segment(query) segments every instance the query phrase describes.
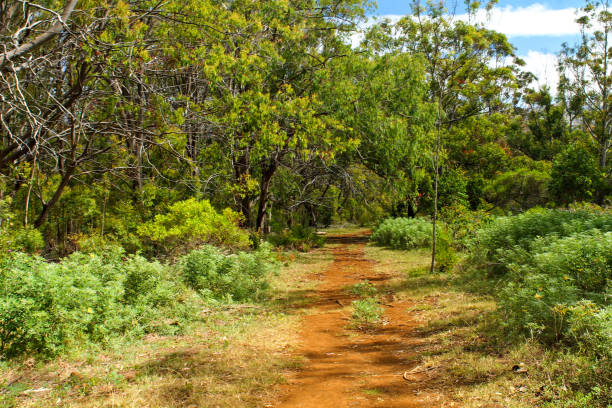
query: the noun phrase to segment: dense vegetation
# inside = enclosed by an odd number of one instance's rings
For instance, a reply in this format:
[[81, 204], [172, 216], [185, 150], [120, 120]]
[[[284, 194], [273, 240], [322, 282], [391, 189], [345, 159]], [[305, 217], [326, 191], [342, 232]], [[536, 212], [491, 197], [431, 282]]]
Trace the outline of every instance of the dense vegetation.
[[495, 281], [505, 324], [512, 331], [529, 335], [547, 343], [563, 342], [608, 360], [612, 349], [612, 321], [610, 317], [610, 302], [612, 278], [612, 214], [608, 211], [580, 210], [571, 211], [555, 210], [534, 210], [518, 216], [500, 218], [478, 233], [474, 241], [469, 263], [476, 271]]
[[191, 322], [200, 319], [203, 304], [212, 300], [233, 301], [255, 300], [263, 296], [267, 287], [267, 279], [275, 266], [266, 245], [254, 253], [224, 254], [214, 247], [207, 246], [189, 253], [174, 266], [148, 261], [140, 256], [125, 255], [123, 248], [108, 247], [99, 254], [77, 252], [57, 263], [48, 262], [38, 257], [19, 253], [0, 259], [0, 353], [4, 358], [31, 353], [49, 356], [84, 346], [107, 345], [122, 339], [137, 338], [149, 333], [173, 334], [181, 332]]
[[517, 216], [500, 217], [481, 230], [470, 244], [471, 250], [465, 265], [472, 283], [495, 296], [498, 302], [498, 319], [495, 324], [501, 329], [499, 335], [517, 340], [523, 338], [534, 339], [563, 353], [565, 358], [586, 359], [580, 378], [572, 380], [575, 393], [584, 395], [583, 399], [587, 405], [581, 405], [576, 401], [568, 401], [569, 406], [595, 406], [607, 407], [612, 401], [612, 390], [609, 383], [612, 378], [612, 308], [610, 302], [612, 286], [612, 212], [595, 209], [555, 210], [536, 209]]
[[[440, 209], [461, 207], [497, 212], [522, 211], [537, 205], [560, 205], [583, 200], [603, 204], [610, 194], [609, 133], [605, 96], [598, 91], [609, 77], [598, 65], [608, 63], [597, 56], [605, 39], [597, 33], [585, 34], [585, 43], [565, 48], [559, 59], [561, 84], [554, 95], [548, 88], [532, 89], [532, 80], [504, 35], [447, 16], [441, 6], [414, 7], [414, 13], [393, 24], [383, 21], [368, 27], [359, 46], [351, 47], [351, 36], [359, 30], [370, 5], [365, 1], [320, 2], [307, 0], [266, 3], [265, 8], [248, 1], [195, 0], [154, 3], [144, 0], [121, 2], [43, 1], [21, 7], [19, 1], [3, 1], [0, 36], [8, 46], [0, 59], [0, 118], [0, 226], [17, 236], [32, 235], [31, 227], [41, 232], [44, 243], [37, 246], [47, 258], [60, 258], [79, 248], [79, 241], [96, 239], [120, 244], [130, 253], [140, 250], [148, 254], [173, 251], [193, 241], [217, 243], [219, 239], [187, 226], [179, 232], [178, 221], [194, 224], [207, 215], [204, 202], [217, 209], [232, 208], [226, 217], [253, 231], [281, 233], [286, 227], [327, 225], [344, 220], [367, 224], [388, 216], [431, 215], [437, 186]], [[580, 21], [585, 27], [606, 16], [587, 6]], [[57, 15], [48, 10], [66, 13], [66, 26], [58, 26]], [[438, 133], [441, 148], [435, 156]], [[35, 24], [36, 30], [20, 29]]]
[[[381, 223], [374, 230], [370, 239], [379, 245], [397, 249], [428, 248], [432, 246], [433, 238], [433, 225], [431, 221], [423, 218], [388, 218]], [[448, 269], [452, 267], [456, 260], [456, 256], [451, 237], [449, 233], [443, 225], [438, 224], [436, 227], [437, 232], [436, 239], [437, 247], [436, 258], [437, 266], [441, 269]]]
[[[465, 250], [467, 259], [461, 268], [481, 287], [493, 287], [504, 335], [525, 338], [590, 359], [601, 378], [610, 380], [611, 341], [612, 218], [609, 210], [612, 188], [611, 54], [607, 47], [612, 21], [607, 1], [587, 0], [577, 22], [584, 28], [582, 42], [564, 46], [559, 56], [559, 88], [538, 87], [506, 37], [481, 25], [450, 17], [442, 2], [413, 3], [413, 13], [397, 21], [364, 22], [373, 4], [365, 0], [224, 1], [220, 0], [116, 1], [0, 1], [0, 155], [0, 360], [31, 353], [50, 357], [82, 346], [99, 347], [153, 333], [179, 333], [197, 318], [204, 303], [261, 301], [265, 296], [274, 263], [270, 244], [284, 249], [306, 251], [325, 243], [315, 228], [345, 222], [375, 226], [372, 241], [399, 250], [437, 246], [436, 266], [450, 272]], [[382, 312], [369, 297], [355, 303], [355, 320], [376, 321]], [[466, 2], [469, 14], [493, 6], [495, 2]]]

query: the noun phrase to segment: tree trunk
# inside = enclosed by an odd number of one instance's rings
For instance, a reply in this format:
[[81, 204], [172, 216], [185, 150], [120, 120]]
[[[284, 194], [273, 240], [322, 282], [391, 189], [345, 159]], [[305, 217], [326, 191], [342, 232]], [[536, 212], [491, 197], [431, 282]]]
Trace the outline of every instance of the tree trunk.
[[437, 232], [437, 218], [438, 196], [439, 170], [439, 156], [441, 133], [441, 108], [442, 110], [441, 102], [442, 96], [441, 94], [438, 100], [437, 121], [437, 129], [434, 158], [434, 201], [433, 218], [432, 241], [432, 254], [430, 270], [432, 274], [435, 270]]
[[272, 163], [265, 168], [262, 174], [260, 192], [258, 211], [256, 222], [256, 231], [262, 232], [264, 227], [265, 219], [269, 197], [269, 188], [271, 180], [277, 168], [277, 163]]
[[235, 181], [240, 187], [244, 187], [244, 191], [238, 191], [235, 195], [235, 201], [238, 207], [238, 211], [242, 214], [244, 219], [242, 225], [244, 228], [251, 228], [251, 200], [246, 183], [249, 175], [250, 161], [248, 150], [236, 159], [231, 160], [234, 172], [234, 177]]
[[56, 204], [59, 199], [65, 188], [68, 184], [74, 173], [76, 166], [73, 162], [66, 169], [66, 171], [63, 175], [62, 179], [59, 185], [51, 199], [43, 205], [43, 208], [41, 213], [34, 223], [34, 228], [39, 228], [46, 220], [52, 207]]
[[602, 169], [606, 169], [608, 151], [610, 148], [610, 140], [605, 140], [602, 145], [601, 147], [600, 156], [600, 168]]

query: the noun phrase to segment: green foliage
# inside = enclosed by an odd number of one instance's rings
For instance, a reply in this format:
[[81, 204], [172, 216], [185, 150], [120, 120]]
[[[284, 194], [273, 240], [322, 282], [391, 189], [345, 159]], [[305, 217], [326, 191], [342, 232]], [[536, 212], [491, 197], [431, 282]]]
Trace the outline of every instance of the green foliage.
[[582, 301], [571, 308], [571, 312], [568, 324], [568, 341], [572, 343], [584, 354], [591, 355], [601, 359], [605, 362], [608, 374], [612, 374], [612, 306], [609, 305], [603, 308], [589, 301]]
[[277, 233], [273, 233], [267, 236], [266, 240], [276, 247], [282, 247], [306, 252], [313, 248], [322, 247], [325, 243], [325, 237], [317, 234], [315, 229], [299, 225], [290, 229], [284, 229]]
[[598, 230], [591, 230], [555, 240], [548, 244], [542, 239], [537, 240], [531, 245], [530, 254], [519, 258], [519, 262], [507, 265], [510, 271], [507, 286], [499, 293], [501, 309], [507, 317], [506, 321], [514, 330], [527, 331], [533, 336], [550, 343], [557, 342], [567, 338], [574, 306], [580, 301], [587, 300], [600, 307], [606, 304], [610, 293], [610, 284], [612, 280], [612, 232], [603, 233]]
[[270, 249], [270, 245], [263, 244], [255, 251], [250, 253], [244, 252], [228, 255], [214, 247], [207, 245], [186, 255], [178, 262], [185, 282], [204, 297], [219, 300], [235, 301], [258, 300], [264, 296], [268, 287], [268, 277], [276, 269]]
[[197, 297], [185, 287], [171, 268], [156, 262], [150, 262], [139, 256], [125, 256], [122, 250], [116, 249], [100, 255], [75, 253], [58, 263], [49, 263], [40, 258], [17, 252], [1, 260], [0, 271], [0, 356], [5, 358], [26, 353], [33, 353], [49, 356], [56, 355], [76, 346], [96, 343], [105, 344], [118, 337], [138, 337], [150, 332], [174, 333], [180, 330], [184, 323], [197, 318]]
[[440, 210], [440, 215], [441, 219], [449, 230], [452, 237], [453, 246], [458, 248], [465, 249], [475, 234], [489, 224], [493, 218], [491, 214], [483, 210], [479, 210], [473, 211], [462, 205], [455, 205], [457, 206], [445, 207]]
[[0, 258], [10, 251], [20, 251], [32, 254], [42, 249], [45, 243], [42, 235], [40, 231], [29, 226], [25, 227], [19, 225], [14, 222], [14, 215], [10, 209], [11, 200], [0, 200]]
[[[377, 244], [383, 246], [387, 246], [396, 249], [403, 249], [426, 248], [431, 246], [433, 229], [431, 221], [423, 218], [390, 218], [383, 221], [372, 233], [371, 240]], [[436, 261], [439, 268], [443, 270], [452, 268], [456, 261], [456, 254], [452, 244], [452, 238], [450, 234], [443, 225], [438, 224], [437, 230], [436, 249]]]
[[376, 295], [377, 291], [376, 287], [372, 283], [367, 280], [358, 283], [352, 286], [350, 290], [353, 294], [364, 297], [367, 296], [372, 296]]
[[232, 248], [246, 248], [249, 244], [249, 234], [238, 227], [240, 215], [230, 209], [226, 209], [220, 214], [213, 208], [208, 200], [198, 201], [192, 198], [184, 201], [177, 202], [170, 206], [167, 213], [156, 215], [154, 219], [138, 228], [139, 234], [157, 244], [165, 251], [171, 252], [177, 250], [182, 251], [206, 243]]
[[17, 227], [15, 228], [10, 228], [6, 230], [0, 239], [0, 253], [8, 250], [15, 251], [20, 251], [32, 254], [40, 250], [44, 247], [44, 242], [43, 237], [40, 231], [31, 227]]
[[498, 280], [495, 284], [502, 324], [510, 333], [530, 336], [548, 344], [566, 344], [585, 354], [598, 359], [600, 369], [610, 371], [610, 355], [608, 351], [612, 349], [612, 321], [610, 317], [609, 302], [612, 285], [612, 213], [604, 210], [583, 208], [575, 210], [535, 210], [513, 217], [501, 217], [479, 232], [468, 263]]
[[483, 193], [487, 201], [502, 208], [513, 211], [523, 211], [538, 206], [543, 206], [549, 201], [548, 186], [551, 180], [550, 172], [521, 168], [520, 169], [502, 173], [493, 179], [484, 190]]
[[537, 246], [542, 246], [553, 240], [593, 229], [597, 229], [603, 232], [612, 231], [612, 214], [608, 211], [601, 211], [588, 209], [566, 210], [557, 210], [533, 209], [520, 215], [507, 217], [499, 217], [489, 225], [478, 232], [474, 240], [470, 243], [471, 253], [470, 263], [479, 265], [490, 273], [499, 276], [504, 275], [508, 270], [508, 266], [513, 263], [519, 263], [517, 259], [529, 257], [530, 252]]
[[352, 302], [353, 311], [351, 316], [352, 320], [352, 326], [360, 328], [366, 328], [374, 325], [380, 322], [385, 308], [381, 306], [376, 298], [369, 297], [364, 299], [358, 300]]
[[386, 246], [396, 249], [408, 249], [426, 247], [431, 246], [432, 240], [432, 222], [423, 218], [390, 218], [383, 221], [373, 232], [370, 239], [379, 245]]
[[592, 152], [584, 146], [579, 144], [572, 144], [555, 158], [552, 169], [552, 173], [549, 187], [551, 192], [557, 201], [565, 204], [577, 201], [588, 201], [603, 197], [608, 193], [609, 185], [606, 185], [605, 179], [605, 175], [599, 167], [598, 162]]

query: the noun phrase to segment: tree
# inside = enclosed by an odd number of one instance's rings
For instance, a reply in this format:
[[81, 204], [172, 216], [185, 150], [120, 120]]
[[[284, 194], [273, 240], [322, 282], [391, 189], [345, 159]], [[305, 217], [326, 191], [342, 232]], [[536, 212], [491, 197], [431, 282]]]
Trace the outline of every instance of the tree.
[[585, 146], [580, 144], [571, 145], [556, 157], [553, 163], [549, 189], [556, 200], [561, 203], [566, 204], [578, 201], [589, 201], [596, 200], [600, 201], [609, 191], [609, 185], [606, 185], [605, 179], [591, 150]]
[[570, 115], [577, 115], [586, 131], [599, 146], [599, 167], [606, 170], [611, 143], [612, 121], [612, 97], [611, 93], [612, 79], [612, 51], [609, 37], [612, 31], [612, 13], [610, 9], [608, 0], [587, 0], [585, 5], [581, 10], [582, 14], [577, 20], [581, 27], [582, 41], [572, 48], [565, 43], [559, 57], [560, 84], [559, 88], [560, 94], [568, 107]]
[[[413, 14], [402, 19], [396, 25], [385, 21], [374, 29], [384, 33], [386, 40], [373, 42], [378, 52], [405, 53], [421, 56], [425, 62], [425, 71], [428, 87], [426, 99], [429, 103], [437, 105], [437, 120], [436, 131], [432, 133], [433, 141], [433, 151], [431, 156], [433, 175], [433, 219], [436, 224], [438, 205], [438, 185], [441, 163], [446, 153], [444, 149], [446, 134], [453, 128], [474, 117], [482, 115], [490, 115], [507, 110], [510, 102], [516, 99], [517, 78], [521, 62], [516, 58], [513, 62], [514, 50], [504, 35], [487, 29], [480, 25], [453, 19], [452, 15], [448, 15], [444, 2], [429, 2], [424, 7], [418, 0], [412, 3]], [[481, 8], [480, 2], [466, 2], [471, 16]], [[432, 253], [432, 272], [435, 264], [435, 244]], [[496, 2], [489, 2], [483, 6], [488, 9]]]

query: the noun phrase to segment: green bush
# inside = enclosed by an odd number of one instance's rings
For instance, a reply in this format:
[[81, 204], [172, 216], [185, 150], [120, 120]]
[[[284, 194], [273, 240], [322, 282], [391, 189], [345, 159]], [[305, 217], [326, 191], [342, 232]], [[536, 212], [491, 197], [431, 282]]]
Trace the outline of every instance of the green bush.
[[602, 360], [609, 375], [612, 375], [612, 306], [608, 306], [600, 309], [599, 306], [589, 301], [582, 301], [572, 307], [568, 325], [568, 340], [576, 346], [583, 354], [592, 355]]
[[24, 227], [16, 224], [14, 221], [14, 215], [10, 210], [11, 200], [0, 200], [0, 257], [5, 256], [8, 252], [15, 251], [19, 251], [32, 254], [44, 248], [45, 244], [43, 237], [40, 231], [28, 226]]
[[182, 258], [179, 263], [185, 282], [192, 288], [196, 290], [205, 297], [220, 300], [231, 300], [235, 301], [256, 300], [262, 297], [268, 287], [268, 277], [275, 267], [269, 245], [263, 244], [256, 251], [249, 253], [245, 252], [229, 255], [224, 254], [217, 248], [207, 245], [198, 250], [194, 250]]
[[18, 228], [9, 232], [11, 239], [11, 249], [28, 253], [34, 253], [44, 248], [45, 245], [42, 234], [38, 230], [31, 227], [27, 227], [23, 228]]
[[377, 289], [372, 283], [367, 280], [365, 280], [353, 285], [350, 289], [350, 292], [358, 296], [373, 296], [377, 294]]
[[[431, 247], [432, 239], [432, 222], [423, 218], [390, 218], [383, 221], [373, 232], [370, 239], [379, 245], [389, 247], [395, 249], [407, 249]], [[436, 251], [436, 261], [439, 268], [445, 270], [452, 268], [456, 261], [456, 253], [452, 245], [452, 238], [450, 234], [442, 224], [438, 224], [437, 228]]]
[[503, 317], [503, 323], [510, 332], [517, 334], [524, 334], [550, 344], [562, 340], [567, 330], [567, 316], [571, 305], [576, 303], [579, 298], [578, 290], [568, 282], [557, 277], [539, 274], [525, 276], [522, 282], [510, 282], [503, 286], [498, 296], [499, 309]]
[[370, 239], [379, 245], [386, 246], [396, 249], [410, 249], [431, 246], [432, 240], [432, 222], [423, 218], [390, 218], [383, 221], [373, 232]]
[[530, 257], [533, 252], [553, 241], [573, 234], [595, 229], [605, 232], [612, 231], [612, 213], [608, 211], [600, 211], [588, 209], [570, 210], [533, 209], [517, 216], [500, 217], [478, 232], [475, 239], [469, 245], [471, 252], [470, 263], [475, 264], [488, 271], [491, 275], [502, 276], [507, 273], [510, 264], [517, 263], [521, 259]]
[[612, 232], [604, 233], [598, 230], [585, 231], [547, 243], [547, 239], [533, 240], [530, 252], [522, 252], [515, 262], [507, 265], [509, 271], [505, 277], [505, 287], [499, 294], [500, 305], [506, 322], [512, 330], [527, 333], [548, 343], [567, 340], [570, 327], [570, 319], [577, 304], [584, 301], [591, 302], [598, 307], [604, 307], [609, 301], [610, 284], [612, 280]]
[[491, 222], [494, 217], [490, 214], [483, 210], [471, 210], [465, 206], [457, 205], [442, 208], [440, 212], [440, 217], [444, 224], [448, 229], [452, 237], [453, 246], [462, 249], [466, 249], [475, 233], [483, 228]]
[[247, 232], [239, 228], [240, 214], [226, 208], [222, 213], [217, 212], [207, 200], [201, 201], [192, 198], [187, 200], [174, 203], [165, 214], [159, 214], [151, 221], [139, 227], [138, 232], [142, 237], [148, 239], [158, 246], [159, 250], [167, 253], [184, 252], [205, 243], [228, 248], [245, 248], [249, 246], [249, 236]]
[[476, 239], [471, 243], [472, 254], [467, 263], [475, 266], [490, 278], [494, 278], [501, 320], [510, 333], [530, 336], [548, 344], [565, 344], [584, 354], [597, 358], [599, 369], [609, 369], [610, 357], [606, 350], [612, 350], [612, 319], [609, 305], [612, 286], [612, 214], [608, 211], [591, 208], [583, 208], [574, 210], [535, 210], [512, 217], [501, 217], [477, 233]]
[[75, 346], [92, 343], [106, 343], [117, 337], [136, 337], [153, 332], [173, 333], [180, 329], [182, 323], [197, 317], [196, 307], [199, 301], [196, 295], [187, 289], [170, 267], [154, 262], [150, 262], [139, 256], [124, 256], [122, 249], [116, 248], [101, 255], [75, 253], [58, 263], [48, 263], [41, 258], [19, 253], [15, 253], [0, 260], [0, 357], [9, 357], [26, 353], [35, 353], [43, 355], [56, 355]]
[[380, 322], [385, 309], [379, 304], [377, 298], [369, 297], [364, 299], [358, 300], [352, 302], [353, 309], [352, 316], [352, 325], [355, 327], [366, 327], [374, 325]]
[[595, 155], [591, 149], [586, 146], [579, 143], [572, 143], [562, 152], [555, 157], [552, 168], [552, 176], [550, 179], [549, 189], [556, 200], [561, 203], [569, 203], [577, 201], [589, 201], [603, 197], [610, 192], [609, 190], [610, 186], [606, 179], [605, 174], [599, 166]]
[[294, 249], [306, 252], [313, 248], [322, 247], [325, 243], [325, 237], [317, 234], [315, 229], [299, 225], [291, 229], [285, 229], [280, 232], [271, 234], [265, 239], [275, 247], [283, 247], [289, 249]]

